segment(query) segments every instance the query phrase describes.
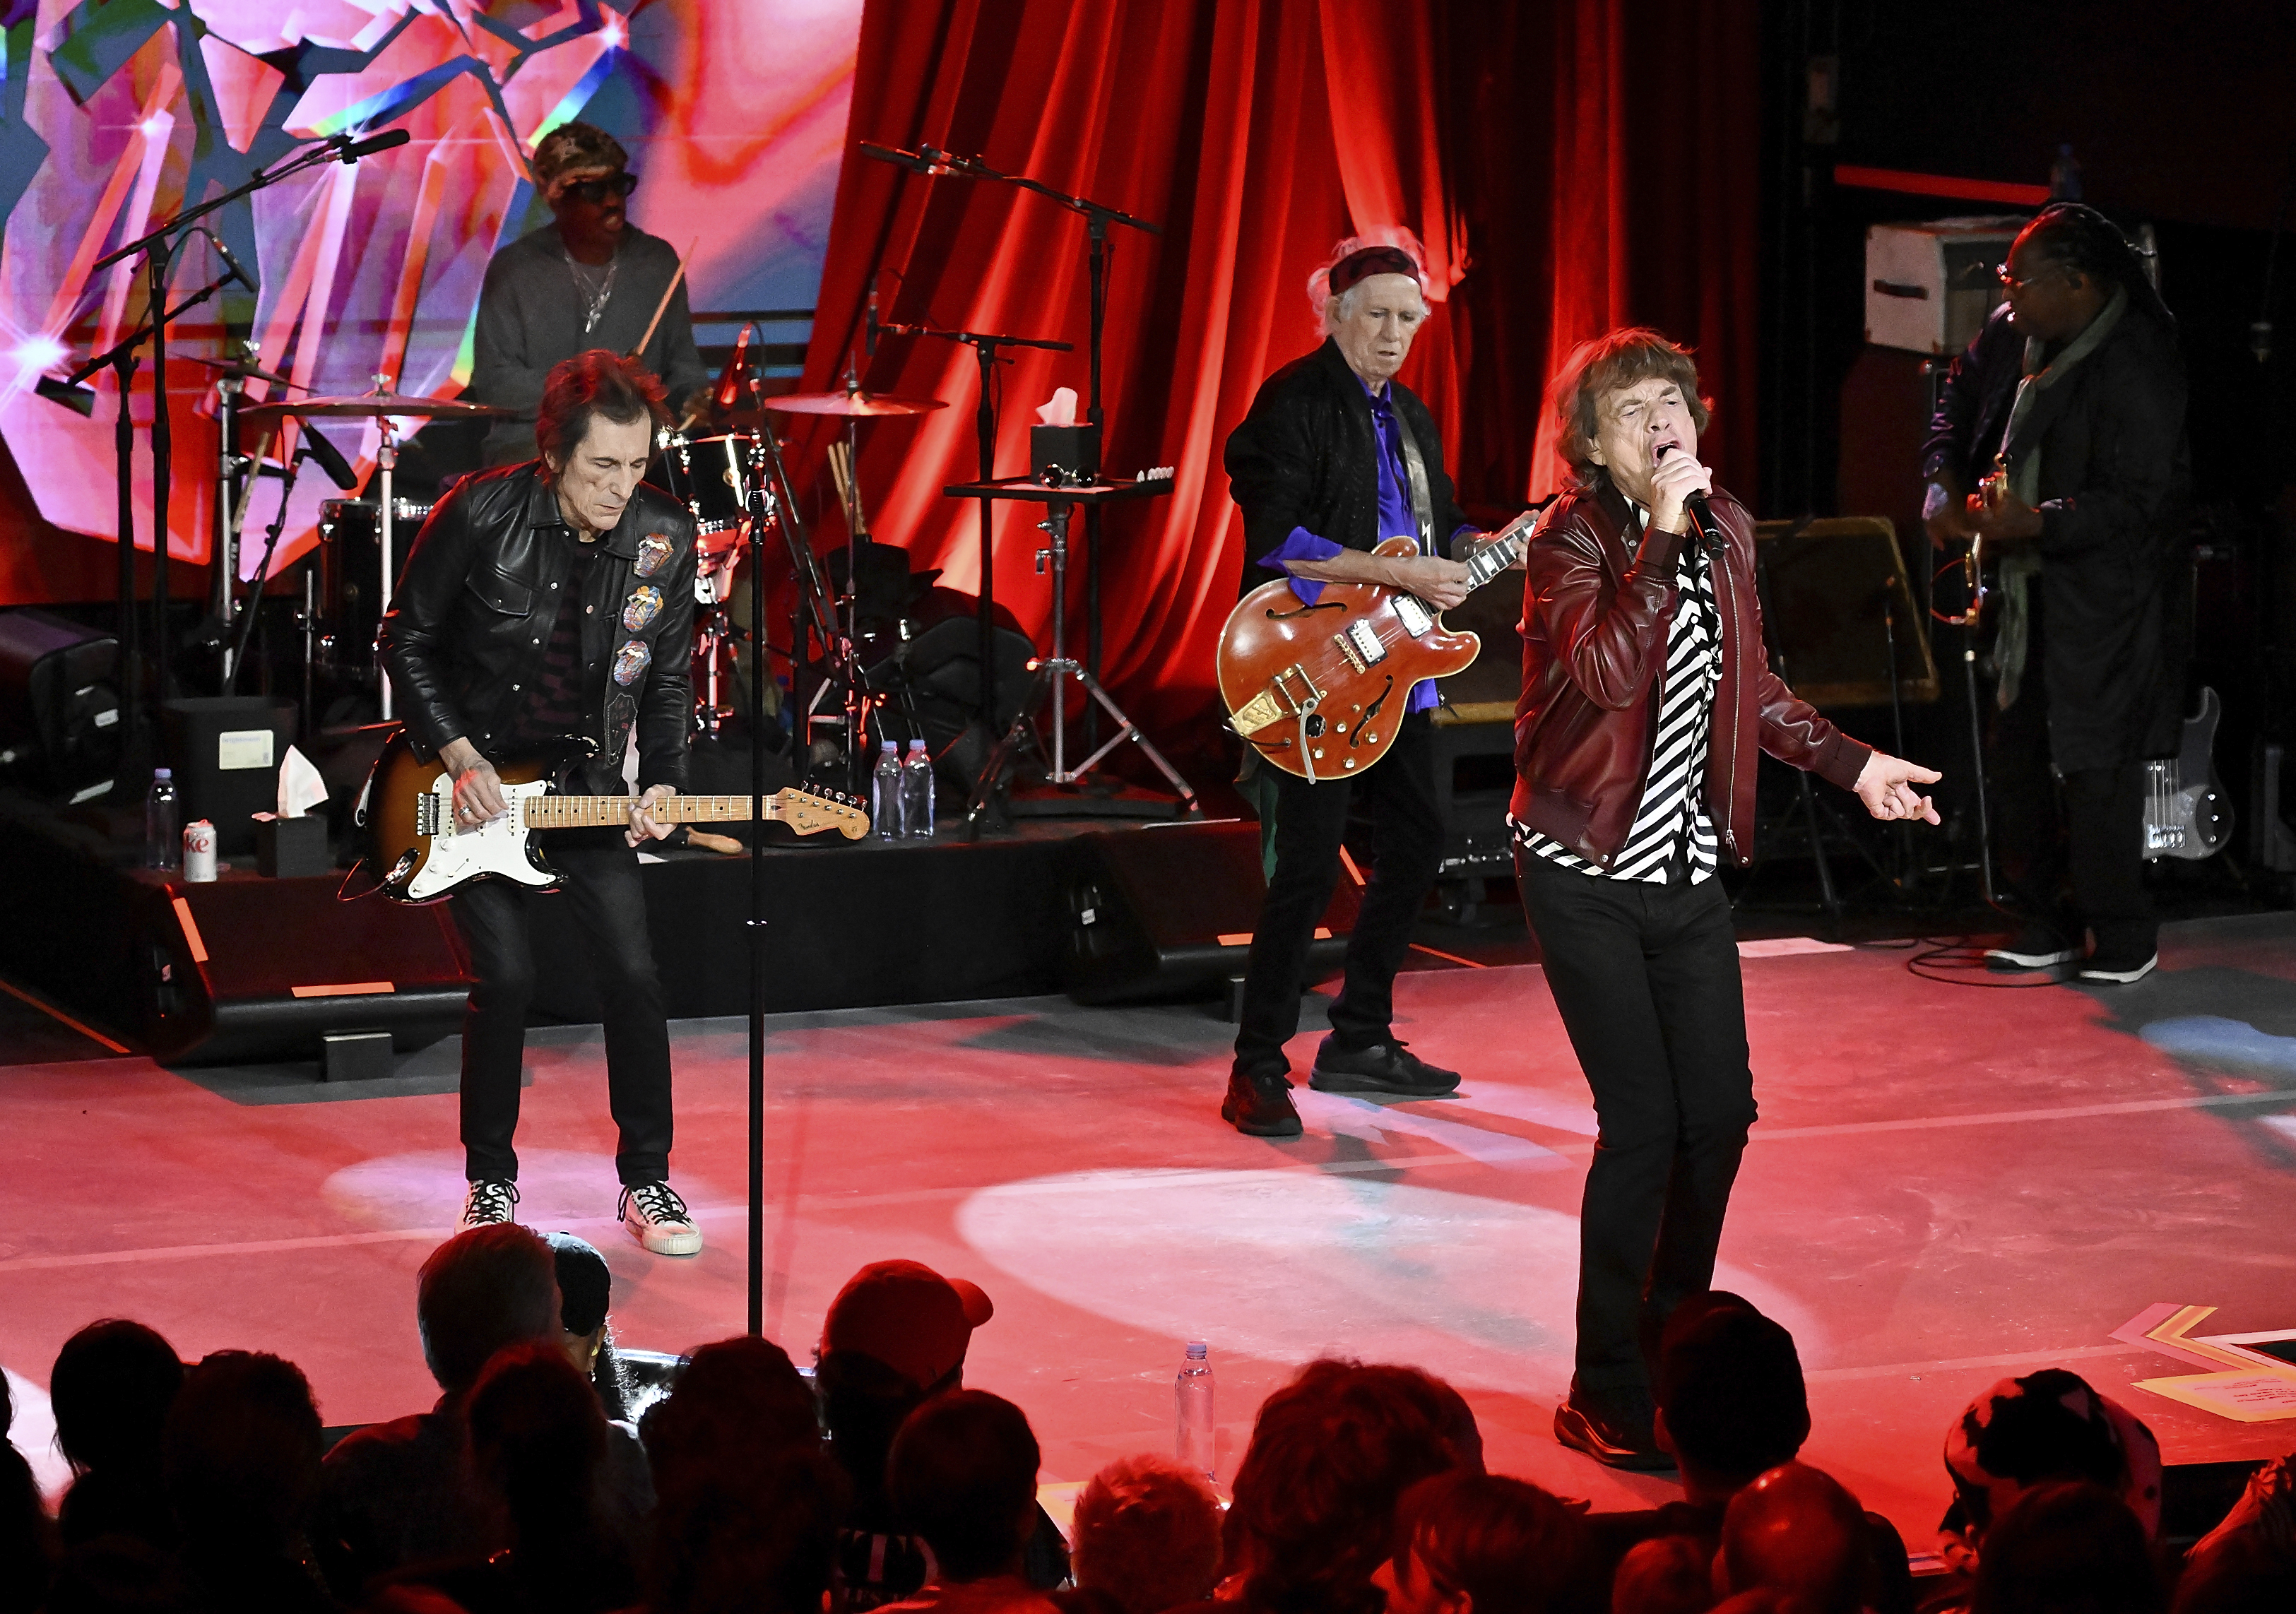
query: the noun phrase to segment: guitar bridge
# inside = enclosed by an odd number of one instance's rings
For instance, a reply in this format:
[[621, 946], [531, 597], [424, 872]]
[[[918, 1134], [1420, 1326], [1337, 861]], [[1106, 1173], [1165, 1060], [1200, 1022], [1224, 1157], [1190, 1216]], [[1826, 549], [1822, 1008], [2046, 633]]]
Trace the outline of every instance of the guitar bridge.
[[415, 805], [415, 832], [420, 836], [427, 838], [435, 837], [440, 833], [440, 810], [441, 798], [434, 792], [426, 791], [417, 799]]

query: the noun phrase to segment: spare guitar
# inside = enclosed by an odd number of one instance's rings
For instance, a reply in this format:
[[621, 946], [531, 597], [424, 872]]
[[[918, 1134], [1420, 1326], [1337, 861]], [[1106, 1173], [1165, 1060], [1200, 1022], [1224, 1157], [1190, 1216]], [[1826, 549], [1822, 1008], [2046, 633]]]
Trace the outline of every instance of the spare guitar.
[[[1481, 647], [1476, 634], [1447, 632], [1436, 608], [1406, 591], [1377, 584], [1325, 583], [1316, 603], [1303, 603], [1286, 580], [1275, 579], [1239, 601], [1223, 628], [1217, 662], [1219, 687], [1234, 728], [1267, 763], [1310, 782], [1363, 772], [1390, 749], [1412, 686], [1420, 680], [1453, 675], [1472, 664]], [[1487, 583], [1522, 557], [1538, 512], [1527, 512], [1465, 557], [1471, 590]], [[1418, 553], [1413, 539], [1398, 537], [1382, 542], [1372, 553], [1403, 557]]]
[[[545, 890], [562, 881], [530, 840], [534, 831], [578, 827], [626, 827], [637, 797], [562, 794], [557, 786], [578, 755], [575, 749], [512, 758], [496, 765], [509, 813], [476, 829], [457, 827], [453, 809], [453, 778], [438, 760], [420, 761], [402, 731], [390, 741], [371, 774], [361, 799], [359, 822], [367, 833], [369, 866], [378, 873], [384, 895], [397, 901], [418, 905], [447, 897], [472, 880], [495, 876]], [[758, 817], [788, 824], [800, 835], [834, 830], [850, 840], [868, 832], [868, 814], [842, 795], [790, 788], [765, 799], [761, 815], [752, 797], [676, 795], [656, 804], [652, 815], [663, 823], [744, 822]]]
[[2183, 721], [2179, 754], [2172, 758], [2146, 760], [2144, 857], [2150, 862], [2167, 856], [2196, 861], [2212, 856], [2223, 847], [2233, 830], [2233, 815], [2213, 768], [2213, 739], [2221, 714], [2221, 701], [2212, 687], [2202, 686], [2198, 714]]

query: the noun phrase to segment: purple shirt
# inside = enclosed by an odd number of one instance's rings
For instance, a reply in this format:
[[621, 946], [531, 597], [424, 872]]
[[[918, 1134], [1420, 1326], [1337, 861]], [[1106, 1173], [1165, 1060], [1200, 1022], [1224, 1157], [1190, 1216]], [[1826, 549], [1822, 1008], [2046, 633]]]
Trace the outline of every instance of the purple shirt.
[[[1410, 506], [1408, 475], [1402, 448], [1402, 427], [1394, 406], [1391, 385], [1376, 393], [1358, 376], [1370, 404], [1378, 450], [1376, 460], [1380, 539], [1398, 536], [1408, 537], [1426, 553], [1426, 546], [1419, 542], [1416, 521]], [[1344, 546], [1296, 526], [1283, 543], [1261, 558], [1260, 565], [1289, 570], [1291, 562], [1324, 561], [1341, 553]], [[1414, 685], [1406, 700], [1406, 713], [1428, 709], [1440, 702], [1434, 680], [1423, 680]], [[1319, 599], [1324, 584], [1319, 580], [1293, 576], [1289, 585], [1303, 603], [1313, 604]]]

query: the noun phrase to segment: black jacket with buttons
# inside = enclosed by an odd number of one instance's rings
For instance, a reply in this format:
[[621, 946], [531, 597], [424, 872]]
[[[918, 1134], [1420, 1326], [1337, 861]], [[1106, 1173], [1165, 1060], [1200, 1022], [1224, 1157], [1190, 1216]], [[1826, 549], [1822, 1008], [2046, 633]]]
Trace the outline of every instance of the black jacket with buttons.
[[[415, 752], [426, 759], [452, 741], [464, 737], [496, 763], [541, 676], [557, 595], [569, 583], [568, 532], [554, 491], [537, 461], [468, 478], [440, 501], [414, 542], [381, 630], [381, 651]], [[691, 513], [665, 495], [641, 484], [592, 567], [581, 598], [584, 733], [599, 744], [600, 771], [616, 774], [634, 727], [639, 748], [638, 785], [684, 788], [691, 710], [689, 660], [694, 606], [695, 535]]]

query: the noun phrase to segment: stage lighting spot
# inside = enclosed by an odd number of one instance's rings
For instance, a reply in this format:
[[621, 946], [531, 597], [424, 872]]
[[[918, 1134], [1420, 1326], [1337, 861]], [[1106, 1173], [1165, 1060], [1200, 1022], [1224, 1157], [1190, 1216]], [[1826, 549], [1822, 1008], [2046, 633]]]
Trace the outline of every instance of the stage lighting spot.
[[[1208, 1340], [1215, 1351], [1296, 1364], [1326, 1354], [1417, 1364], [1461, 1384], [1543, 1396], [1566, 1390], [1571, 1369], [1578, 1237], [1577, 1217], [1558, 1210], [1421, 1186], [1304, 1170], [1236, 1171], [1175, 1169], [1076, 1173], [1001, 1184], [971, 1195], [955, 1218], [960, 1234], [998, 1269], [1046, 1295], [1115, 1322], [1174, 1340]], [[1800, 1305], [1746, 1272], [1724, 1268], [1715, 1282], [1744, 1295], [1796, 1333], [1806, 1364], [1822, 1357], [1815, 1323]]]
[[43, 1495], [53, 1507], [72, 1479], [69, 1466], [56, 1445], [54, 1421], [47, 1393], [12, 1370], [0, 1369], [4, 1373], [14, 1413], [6, 1438], [26, 1460]]
[[[439, 1226], [442, 1239], [451, 1230], [467, 1189], [463, 1152], [455, 1149], [376, 1157], [336, 1172], [323, 1184], [322, 1195], [330, 1206], [374, 1226], [387, 1228]], [[612, 1218], [620, 1188], [612, 1156], [523, 1148], [519, 1152], [521, 1200], [514, 1213], [521, 1223], [545, 1231], [579, 1220], [594, 1223]]]
[[2219, 1016], [2193, 1016], [2153, 1021], [2143, 1027], [2139, 1034], [2144, 1041], [2171, 1055], [2220, 1068], [2227, 1067], [2284, 1077], [2296, 1077], [2296, 1038], [2265, 1033], [2244, 1021]]

